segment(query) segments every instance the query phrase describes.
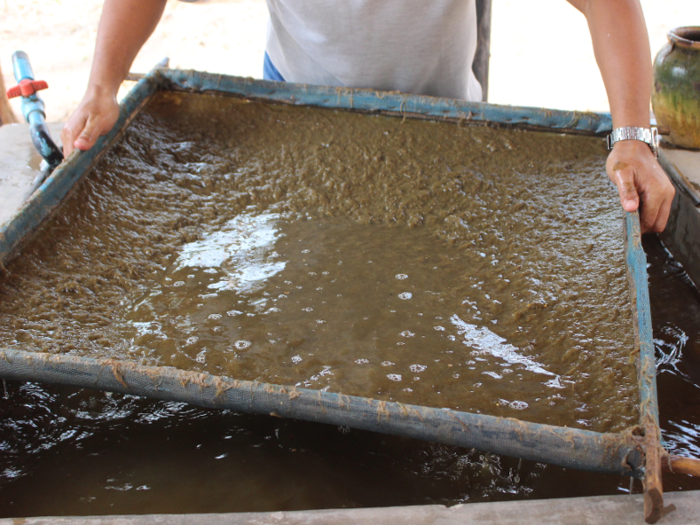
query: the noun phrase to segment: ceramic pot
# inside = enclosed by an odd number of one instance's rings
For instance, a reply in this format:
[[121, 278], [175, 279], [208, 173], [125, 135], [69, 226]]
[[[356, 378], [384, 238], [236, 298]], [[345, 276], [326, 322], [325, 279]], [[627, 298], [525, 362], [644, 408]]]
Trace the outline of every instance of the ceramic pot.
[[670, 128], [670, 135], [664, 137], [665, 141], [680, 147], [700, 149], [700, 27], [681, 27], [668, 32], [668, 42], [658, 53], [654, 62], [654, 79], [652, 89], [652, 106], [659, 126]]

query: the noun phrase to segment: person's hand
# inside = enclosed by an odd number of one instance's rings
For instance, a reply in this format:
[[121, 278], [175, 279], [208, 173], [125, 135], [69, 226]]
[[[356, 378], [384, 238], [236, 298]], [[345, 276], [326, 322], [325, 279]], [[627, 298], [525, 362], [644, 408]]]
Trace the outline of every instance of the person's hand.
[[119, 107], [114, 94], [97, 89], [89, 89], [81, 102], [65, 123], [61, 133], [64, 154], [66, 158], [75, 148], [84, 151], [90, 149], [99, 137], [109, 132], [117, 121], [119, 114]]
[[608, 175], [618, 189], [621, 205], [625, 211], [632, 212], [640, 208], [640, 220], [642, 232], [662, 232], [666, 225], [675, 193], [674, 187], [657, 161], [648, 145], [640, 141], [634, 140], [625, 140], [616, 142], [607, 160], [606, 167]]

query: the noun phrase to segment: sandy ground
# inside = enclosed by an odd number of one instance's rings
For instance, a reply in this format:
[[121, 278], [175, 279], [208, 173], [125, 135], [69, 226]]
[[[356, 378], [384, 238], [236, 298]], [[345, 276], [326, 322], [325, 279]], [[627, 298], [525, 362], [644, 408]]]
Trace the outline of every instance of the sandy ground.
[[[495, 103], [556, 108], [606, 111], [608, 107], [604, 89], [595, 64], [585, 19], [564, 0], [493, 0], [491, 67], [489, 83], [489, 101]], [[15, 85], [11, 70], [11, 54], [20, 48], [29, 54], [36, 77], [49, 81], [50, 89], [43, 94], [50, 122], [64, 120], [78, 103], [86, 87], [102, 1], [96, 0], [0, 0], [0, 61], [6, 86]], [[145, 72], [166, 55], [171, 58], [171, 66], [261, 78], [266, 26], [266, 6], [264, 0], [201, 0], [193, 4], [170, 0], [159, 27], [135, 60], [132, 71]], [[656, 53], [666, 41], [665, 33], [675, 26], [700, 25], [700, 0], [642, 0], [650, 36], [652, 54]], [[21, 117], [18, 102], [12, 101], [16, 114]]]

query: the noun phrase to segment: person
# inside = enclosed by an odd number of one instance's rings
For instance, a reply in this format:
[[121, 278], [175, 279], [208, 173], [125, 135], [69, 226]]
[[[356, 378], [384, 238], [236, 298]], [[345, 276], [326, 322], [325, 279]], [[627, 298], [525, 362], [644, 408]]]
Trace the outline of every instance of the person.
[[[268, 78], [306, 83], [403, 91], [409, 93], [452, 97], [475, 101], [481, 100], [481, 89], [472, 72], [471, 64], [476, 48], [476, 23], [475, 0], [346, 0], [339, 2], [300, 0], [267, 0], [270, 14], [264, 70]], [[106, 0], [99, 24], [95, 52], [87, 90], [81, 102], [65, 124], [61, 135], [66, 157], [75, 149], [86, 150], [113, 127], [118, 117], [117, 91], [138, 52], [155, 28], [164, 10], [166, 0]], [[650, 47], [642, 10], [638, 0], [568, 0], [587, 19], [596, 58], [605, 86], [615, 129], [650, 128], [649, 104], [652, 79]], [[675, 190], [646, 142], [625, 139], [615, 142], [606, 162], [606, 171], [618, 190], [621, 206], [627, 211], [639, 210], [642, 232], [662, 232], [667, 222]]]

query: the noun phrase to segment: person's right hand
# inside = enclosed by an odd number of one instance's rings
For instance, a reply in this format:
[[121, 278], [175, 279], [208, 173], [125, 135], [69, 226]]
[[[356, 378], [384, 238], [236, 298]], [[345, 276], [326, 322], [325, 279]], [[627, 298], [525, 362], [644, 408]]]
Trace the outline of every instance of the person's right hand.
[[65, 158], [75, 149], [83, 151], [90, 149], [99, 137], [109, 132], [117, 121], [119, 114], [119, 107], [114, 94], [98, 89], [89, 89], [83, 99], [64, 125], [61, 136]]

